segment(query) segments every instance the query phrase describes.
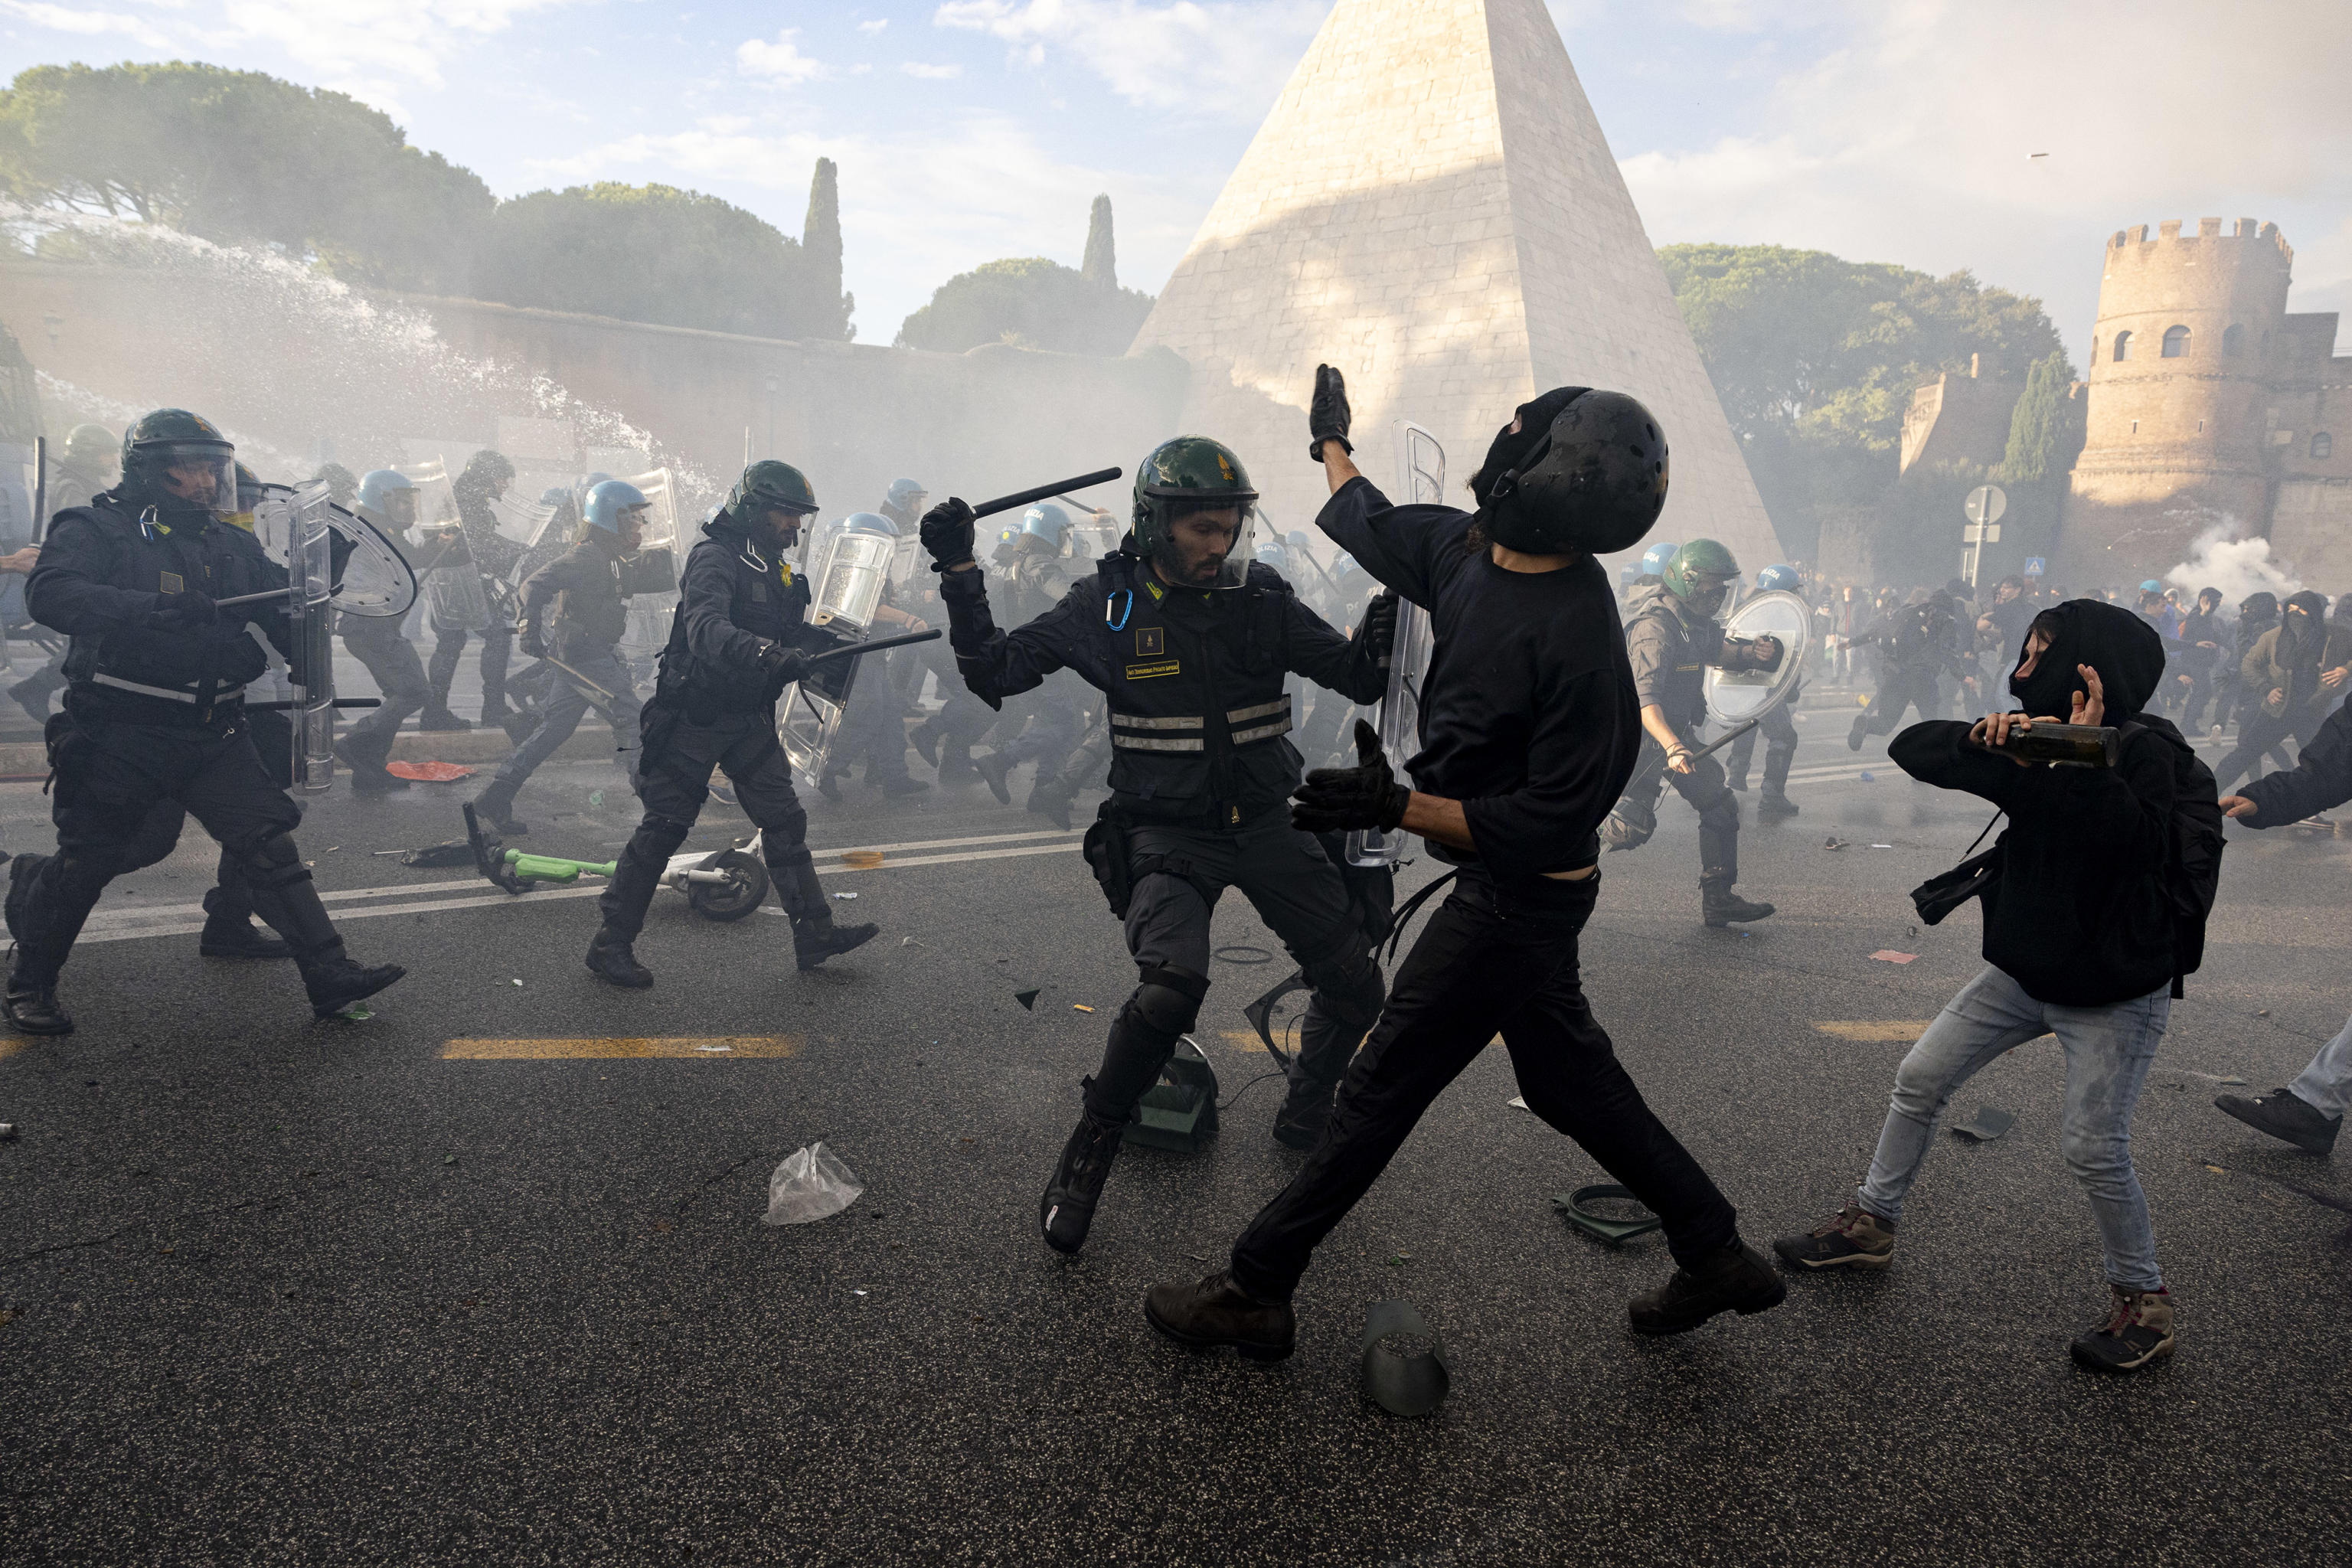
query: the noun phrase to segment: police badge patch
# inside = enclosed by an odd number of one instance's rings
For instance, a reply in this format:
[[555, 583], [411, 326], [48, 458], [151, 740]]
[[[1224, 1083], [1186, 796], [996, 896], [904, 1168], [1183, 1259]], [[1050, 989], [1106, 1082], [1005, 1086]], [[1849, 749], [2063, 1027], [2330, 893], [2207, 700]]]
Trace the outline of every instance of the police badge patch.
[[1136, 636], [1136, 654], [1139, 658], [1156, 657], [1165, 655], [1164, 627], [1153, 626], [1138, 629]]

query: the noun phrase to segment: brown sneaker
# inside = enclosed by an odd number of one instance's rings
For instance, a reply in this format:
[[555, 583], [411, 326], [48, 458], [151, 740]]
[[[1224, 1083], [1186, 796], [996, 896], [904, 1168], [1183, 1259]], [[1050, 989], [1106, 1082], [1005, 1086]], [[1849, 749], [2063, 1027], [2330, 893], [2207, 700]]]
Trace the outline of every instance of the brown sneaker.
[[2166, 1291], [2133, 1291], [2111, 1285], [2112, 1309], [2105, 1322], [2074, 1339], [2070, 1349], [2075, 1362], [2088, 1370], [2114, 1373], [2132, 1372], [2168, 1356], [2175, 1348], [2175, 1309], [2173, 1300]]
[[1295, 1315], [1288, 1302], [1263, 1302], [1244, 1293], [1222, 1269], [1192, 1283], [1164, 1282], [1152, 1286], [1146, 1293], [1145, 1314], [1154, 1329], [1183, 1344], [1198, 1349], [1231, 1346], [1246, 1358], [1264, 1361], [1280, 1360], [1291, 1355], [1295, 1345]]
[[1848, 1265], [1882, 1269], [1890, 1263], [1895, 1242], [1895, 1225], [1861, 1208], [1858, 1203], [1851, 1200], [1835, 1215], [1825, 1219], [1805, 1234], [1777, 1238], [1772, 1247], [1784, 1260], [1810, 1270]]

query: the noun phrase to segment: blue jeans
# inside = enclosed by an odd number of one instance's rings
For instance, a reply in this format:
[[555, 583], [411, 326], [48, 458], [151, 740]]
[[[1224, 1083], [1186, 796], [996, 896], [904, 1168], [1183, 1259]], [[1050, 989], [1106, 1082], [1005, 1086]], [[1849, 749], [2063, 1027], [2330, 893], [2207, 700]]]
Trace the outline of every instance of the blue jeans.
[[2352, 1104], [2352, 1020], [2348, 1020], [2344, 1028], [2321, 1048], [2302, 1074], [2290, 1086], [2291, 1092], [2332, 1121], [2340, 1121]]
[[1938, 1115], [1961, 1084], [2008, 1050], [2047, 1033], [2055, 1034], [2066, 1057], [2066, 1089], [2061, 1146], [2068, 1167], [2086, 1191], [2100, 1231], [2109, 1281], [2129, 1290], [2162, 1289], [2148, 1212], [2130, 1156], [2130, 1120], [2168, 1019], [2168, 987], [2126, 1002], [2097, 1007], [2065, 1007], [2035, 1001], [2004, 973], [1990, 965], [1953, 998], [1898, 1067], [1889, 1110], [1859, 1202], [1865, 1211], [1898, 1222], [1904, 1200], [1927, 1154]]

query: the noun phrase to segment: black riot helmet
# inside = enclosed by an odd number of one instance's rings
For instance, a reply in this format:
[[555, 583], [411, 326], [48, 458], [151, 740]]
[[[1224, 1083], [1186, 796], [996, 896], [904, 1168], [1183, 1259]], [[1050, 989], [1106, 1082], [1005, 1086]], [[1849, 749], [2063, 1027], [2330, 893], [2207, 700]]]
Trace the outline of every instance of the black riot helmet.
[[226, 517], [236, 510], [235, 447], [209, 421], [184, 410], [165, 407], [144, 415], [125, 432], [121, 452], [121, 478], [116, 492], [136, 510], [151, 508], [166, 516], [207, 513]]
[[1486, 536], [1507, 548], [1539, 554], [1614, 552], [1638, 542], [1654, 524], [1665, 502], [1670, 476], [1668, 447], [1657, 420], [1638, 400], [1622, 393], [1563, 386], [1548, 392], [1517, 409], [1517, 428], [1500, 431], [1470, 485], [1480, 504]]
[[[805, 475], [792, 465], [774, 459], [762, 459], [746, 468], [730, 494], [725, 509], [739, 528], [780, 548], [789, 546], [797, 535], [800, 518], [814, 513], [819, 506]], [[786, 513], [792, 521], [781, 526], [769, 521], [773, 512]]]

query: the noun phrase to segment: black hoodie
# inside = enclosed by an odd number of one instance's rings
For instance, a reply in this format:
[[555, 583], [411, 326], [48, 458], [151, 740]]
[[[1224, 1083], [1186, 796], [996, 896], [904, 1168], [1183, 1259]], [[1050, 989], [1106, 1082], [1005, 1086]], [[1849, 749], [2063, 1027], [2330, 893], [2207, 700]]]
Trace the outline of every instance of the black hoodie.
[[2103, 682], [2105, 725], [2128, 726], [2114, 769], [2026, 766], [1969, 743], [1968, 722], [1925, 721], [1902, 731], [1889, 747], [1892, 759], [1916, 779], [1981, 795], [2008, 814], [1997, 893], [1986, 897], [1982, 955], [2037, 1000], [2063, 1006], [2098, 1006], [2121, 1003], [2166, 987], [2176, 973], [2175, 932], [2160, 881], [2173, 857], [2172, 817], [2186, 770], [2199, 766], [2188, 744], [2168, 721], [2141, 710], [2163, 679], [2164, 639], [2128, 609], [2076, 599], [2056, 608], [2063, 619], [2057, 639], [2028, 678], [2011, 677], [2011, 690], [2023, 712], [2068, 720], [2073, 692], [2085, 689], [2076, 666], [2091, 665]]

